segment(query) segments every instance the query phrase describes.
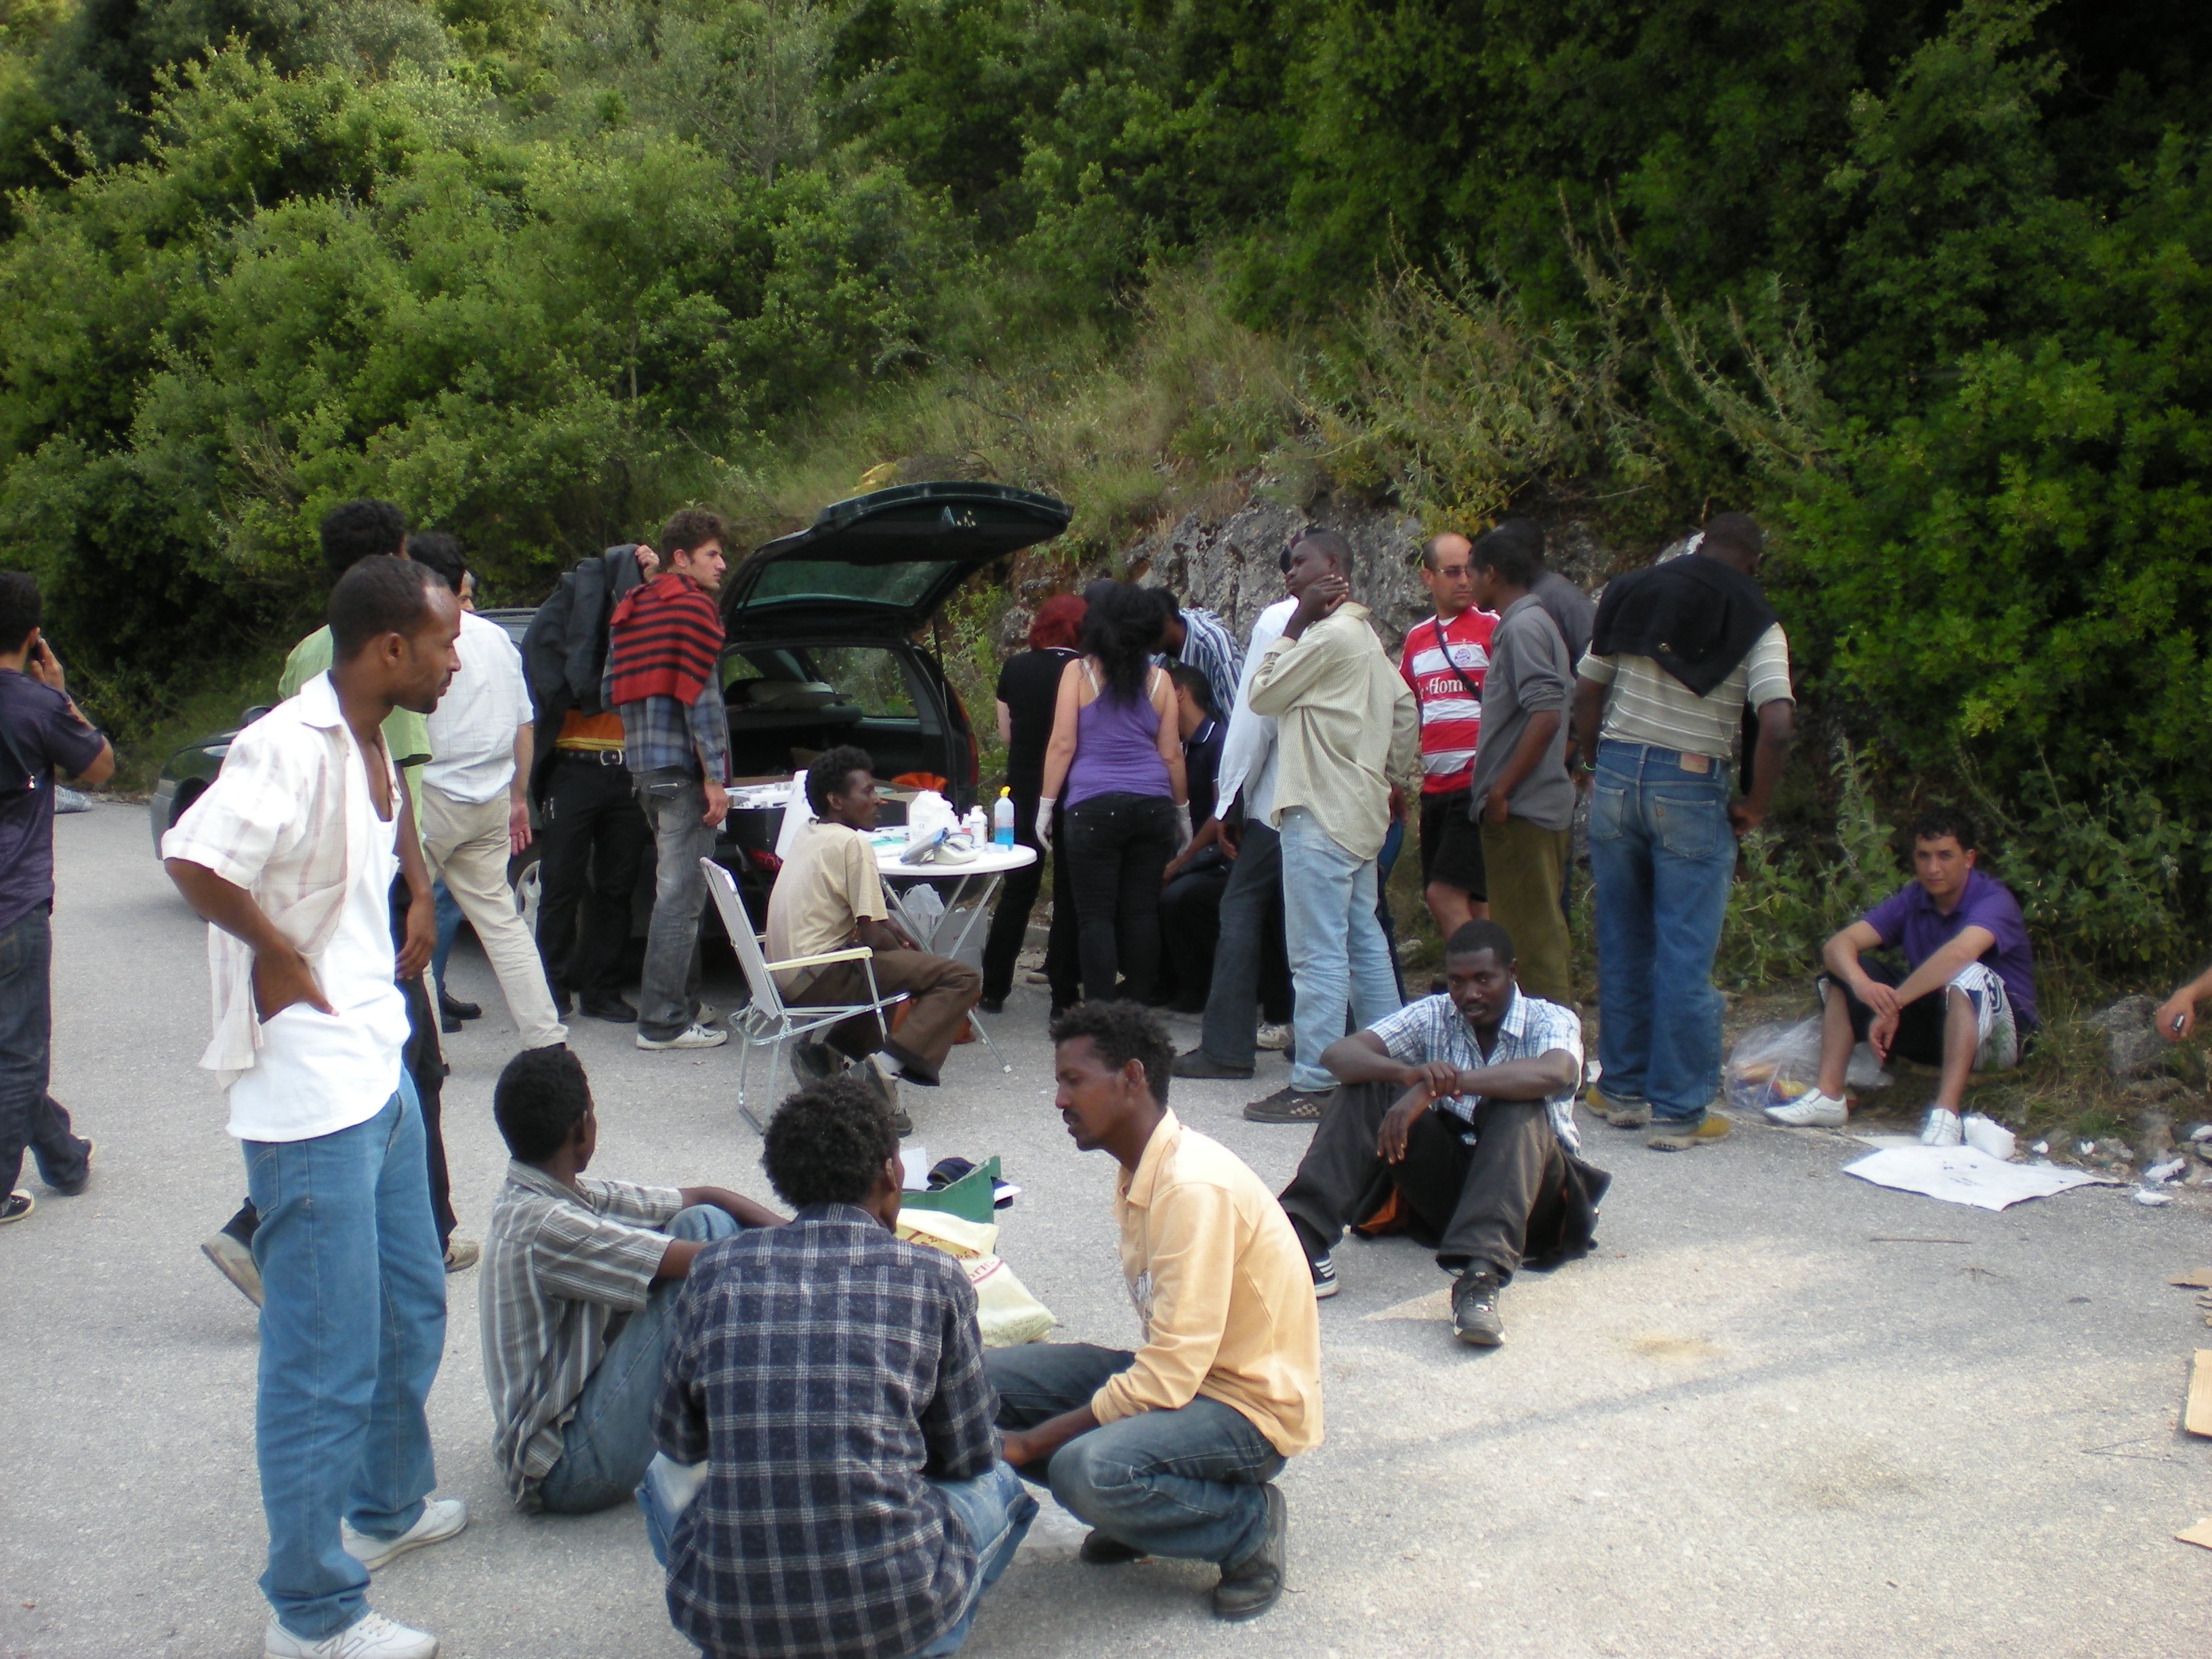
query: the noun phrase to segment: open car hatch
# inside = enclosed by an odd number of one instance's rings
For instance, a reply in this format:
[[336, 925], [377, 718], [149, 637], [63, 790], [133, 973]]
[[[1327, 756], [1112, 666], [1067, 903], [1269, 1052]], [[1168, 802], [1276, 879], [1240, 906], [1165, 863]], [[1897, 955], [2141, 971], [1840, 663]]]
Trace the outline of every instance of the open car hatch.
[[723, 586], [723, 616], [733, 634], [740, 614], [749, 635], [771, 618], [778, 627], [837, 621], [846, 625], [907, 635], [921, 626], [961, 583], [982, 566], [1061, 533], [1073, 516], [1070, 506], [1050, 496], [988, 483], [930, 482], [882, 489], [824, 507], [809, 528], [765, 544], [744, 560]]

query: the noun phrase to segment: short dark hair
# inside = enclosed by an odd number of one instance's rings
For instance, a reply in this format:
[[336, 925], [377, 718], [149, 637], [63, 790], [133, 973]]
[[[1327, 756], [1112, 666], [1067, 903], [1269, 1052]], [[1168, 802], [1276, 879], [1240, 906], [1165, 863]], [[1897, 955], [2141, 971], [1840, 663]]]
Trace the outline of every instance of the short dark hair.
[[495, 1083], [493, 1103], [495, 1120], [513, 1158], [526, 1164], [540, 1164], [557, 1152], [594, 1104], [580, 1058], [563, 1044], [521, 1050], [507, 1063]]
[[1166, 1105], [1175, 1052], [1163, 1024], [1151, 1011], [1131, 1000], [1089, 1000], [1074, 1005], [1051, 1019], [1048, 1033], [1054, 1045], [1088, 1036], [1103, 1063], [1116, 1071], [1133, 1059], [1142, 1064], [1149, 1092], [1158, 1104]]
[[1309, 528], [1299, 535], [1292, 543], [1291, 550], [1294, 553], [1298, 546], [1311, 545], [1326, 556], [1340, 574], [1349, 576], [1353, 561], [1353, 550], [1348, 540], [1340, 533], [1326, 529]]
[[1488, 919], [1474, 919], [1460, 925], [1449, 937], [1445, 947], [1445, 956], [1470, 955], [1487, 951], [1494, 954], [1501, 964], [1510, 966], [1515, 961], [1515, 949], [1510, 933], [1499, 924]]
[[1923, 811], [1912, 823], [1910, 832], [1912, 843], [1950, 836], [1955, 838], [1962, 850], [1975, 850], [1978, 846], [1978, 826], [1967, 812], [1961, 809], [1950, 806], [1935, 806]]
[[868, 752], [853, 745], [840, 745], [818, 754], [808, 765], [804, 781], [807, 801], [817, 817], [827, 811], [827, 798], [832, 793], [843, 794], [851, 774], [860, 770], [873, 771], [873, 762]]
[[410, 534], [406, 542], [407, 558], [426, 568], [444, 581], [458, 598], [466, 578], [466, 565], [458, 539], [447, 532], [425, 531]]
[[1201, 671], [1188, 664], [1176, 663], [1165, 670], [1172, 683], [1188, 691], [1201, 709], [1211, 717], [1218, 714], [1212, 684]]
[[849, 1075], [811, 1085], [784, 1099], [770, 1119], [764, 1138], [762, 1164], [777, 1193], [794, 1209], [824, 1203], [859, 1204], [876, 1188], [884, 1164], [899, 1152], [899, 1136], [887, 1105], [874, 1090]]
[[1727, 546], [1754, 562], [1764, 556], [1765, 534], [1754, 520], [1744, 514], [1730, 512], [1715, 515], [1702, 527], [1705, 546]]
[[434, 575], [428, 567], [406, 559], [364, 559], [345, 571], [333, 588], [327, 606], [334, 662], [349, 662], [372, 641], [389, 633], [411, 635], [431, 610], [428, 585]]
[[1506, 520], [1474, 539], [1469, 558], [1472, 568], [1491, 569], [1512, 586], [1529, 588], [1542, 572], [1542, 534], [1533, 520], [1523, 518]]
[[344, 501], [327, 511], [319, 525], [319, 541], [326, 573], [333, 582], [365, 557], [394, 555], [401, 550], [405, 536], [405, 523], [398, 507], [386, 501], [363, 498]]
[[679, 552], [688, 552], [708, 542], [724, 542], [727, 535], [726, 523], [718, 514], [702, 507], [684, 507], [670, 516], [663, 525], [659, 551], [665, 562]]
[[42, 619], [42, 598], [36, 579], [27, 573], [15, 570], [0, 570], [0, 649], [11, 653], [22, 647]]

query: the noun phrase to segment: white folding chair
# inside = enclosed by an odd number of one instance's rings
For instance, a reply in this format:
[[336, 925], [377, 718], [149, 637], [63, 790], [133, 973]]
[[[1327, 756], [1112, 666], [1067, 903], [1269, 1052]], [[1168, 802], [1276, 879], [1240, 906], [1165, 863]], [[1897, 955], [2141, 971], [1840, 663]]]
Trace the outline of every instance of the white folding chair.
[[[880, 994], [872, 970], [872, 950], [864, 945], [775, 963], [766, 962], [732, 874], [708, 857], [700, 860], [711, 894], [744, 971], [751, 996], [748, 1006], [728, 1015], [731, 1029], [742, 1042], [738, 1098], [740, 1112], [757, 1131], [765, 1134], [765, 1122], [748, 1104], [746, 1092], [750, 1054], [755, 1048], [771, 1048], [768, 1085], [772, 1091], [785, 1044], [861, 1014], [873, 1013], [884, 1030], [884, 1012], [905, 1000], [905, 994]], [[779, 971], [804, 967], [819, 967], [845, 962], [863, 963], [869, 988], [867, 1001], [842, 1005], [808, 1005], [794, 1009], [787, 1006], [775, 975]]]

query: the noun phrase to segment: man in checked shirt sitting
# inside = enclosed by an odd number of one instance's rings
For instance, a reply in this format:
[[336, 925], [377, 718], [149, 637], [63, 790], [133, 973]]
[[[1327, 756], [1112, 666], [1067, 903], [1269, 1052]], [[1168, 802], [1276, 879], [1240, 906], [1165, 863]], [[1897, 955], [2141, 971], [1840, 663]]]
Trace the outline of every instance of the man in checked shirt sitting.
[[1334, 1042], [1320, 1060], [1341, 1084], [1281, 1201], [1306, 1251], [1316, 1298], [1338, 1290], [1330, 1253], [1348, 1223], [1365, 1232], [1406, 1231], [1435, 1249], [1437, 1264], [1455, 1276], [1451, 1298], [1455, 1333], [1463, 1342], [1488, 1346], [1503, 1341], [1498, 1296], [1524, 1261], [1542, 1267], [1586, 1252], [1609, 1176], [1580, 1162], [1573, 1110], [1583, 1060], [1579, 1018], [1571, 1009], [1525, 994], [1516, 983], [1513, 941], [1495, 921], [1466, 921], [1446, 942], [1447, 993], [1415, 1001], [1376, 1024]]
[[[768, 1126], [762, 1161], [774, 1188], [797, 1212], [787, 1226], [744, 1231], [702, 1252], [682, 1292], [655, 1425], [661, 1454], [638, 1496], [667, 1572], [667, 1603], [677, 1630], [715, 1659], [899, 1659], [951, 1655], [963, 1644], [981, 1595], [1011, 1561], [1038, 1508], [1000, 1456], [971, 1285], [951, 1256], [895, 1237], [902, 1192], [898, 1135], [878, 1094], [842, 1075], [787, 1097]], [[659, 1476], [668, 1463], [704, 1467], [695, 1496], [678, 1511]]]

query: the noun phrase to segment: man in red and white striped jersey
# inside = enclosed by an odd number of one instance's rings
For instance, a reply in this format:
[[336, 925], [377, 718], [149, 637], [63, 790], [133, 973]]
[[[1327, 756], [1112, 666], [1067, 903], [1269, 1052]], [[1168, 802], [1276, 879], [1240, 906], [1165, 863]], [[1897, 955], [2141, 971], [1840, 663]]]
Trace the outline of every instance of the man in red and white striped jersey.
[[1435, 606], [1432, 617], [1415, 624], [1406, 635], [1400, 671], [1419, 702], [1420, 749], [1424, 775], [1419, 826], [1420, 856], [1425, 901], [1443, 935], [1448, 939], [1467, 921], [1489, 916], [1480, 832], [1469, 812], [1469, 787], [1480, 721], [1480, 696], [1496, 616], [1474, 605], [1469, 566], [1470, 543], [1466, 537], [1447, 531], [1424, 544], [1422, 578]]

